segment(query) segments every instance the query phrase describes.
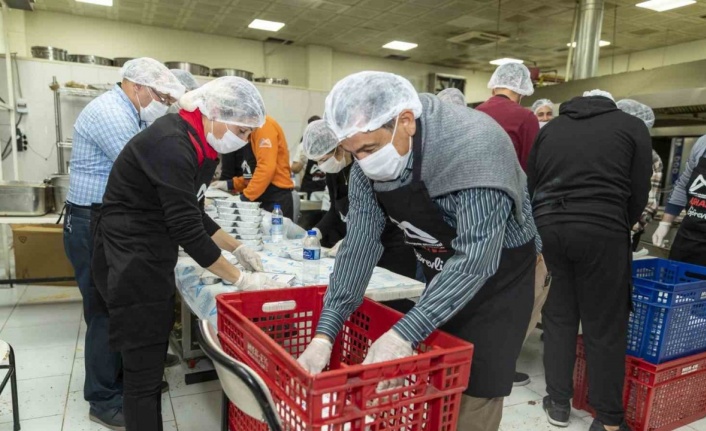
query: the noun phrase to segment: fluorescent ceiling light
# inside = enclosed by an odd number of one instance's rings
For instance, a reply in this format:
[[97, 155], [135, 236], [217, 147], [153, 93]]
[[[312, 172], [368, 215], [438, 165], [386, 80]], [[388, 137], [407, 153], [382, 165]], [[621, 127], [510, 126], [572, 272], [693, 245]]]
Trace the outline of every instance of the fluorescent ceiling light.
[[113, 0], [75, 0], [78, 2], [82, 3], [86, 3], [104, 6], [112, 7], [113, 5]]
[[498, 66], [510, 63], [516, 63], [523, 64], [524, 62], [523, 60], [510, 58], [502, 58], [490, 61], [490, 64]]
[[400, 41], [393, 41], [383, 45], [383, 48], [402, 51], [407, 51], [415, 48], [419, 45], [418, 44]]
[[[611, 42], [602, 40], [599, 41], [599, 46], [601, 47], [605, 47], [611, 45]], [[567, 43], [566, 47], [571, 47], [575, 48], [577, 44], [578, 43], [574, 42], [572, 43]]]
[[250, 23], [248, 27], [250, 28], [268, 31], [276, 32], [286, 25], [283, 23], [264, 20], [256, 19]]
[[694, 0], [651, 0], [636, 4], [637, 8], [638, 7], [649, 9], [659, 12], [661, 12], [686, 6], [691, 5], [697, 2]]

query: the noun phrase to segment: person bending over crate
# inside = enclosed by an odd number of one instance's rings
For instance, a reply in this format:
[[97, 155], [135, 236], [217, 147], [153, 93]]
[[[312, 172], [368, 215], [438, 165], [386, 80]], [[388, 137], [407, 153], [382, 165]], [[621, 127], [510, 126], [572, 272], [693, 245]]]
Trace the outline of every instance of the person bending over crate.
[[[413, 348], [438, 327], [476, 345], [472, 373], [462, 402], [458, 428], [465, 431], [494, 431], [499, 428], [504, 397], [510, 394], [513, 384], [515, 362], [520, 352], [533, 307], [535, 266], [541, 245], [532, 216], [525, 176], [518, 162], [511, 140], [498, 124], [484, 114], [442, 102], [434, 95], [417, 93], [409, 81], [394, 74], [379, 72], [359, 72], [339, 81], [326, 99], [325, 119], [340, 141], [340, 146], [357, 160], [351, 171], [349, 186], [348, 232], [339, 250], [315, 336], [297, 361], [311, 373], [320, 373], [329, 362], [333, 343], [344, 322], [361, 302], [375, 265], [383, 251], [380, 238], [387, 217], [405, 232], [405, 242], [414, 248], [417, 259], [422, 264], [428, 284], [419, 302], [397, 323], [368, 348], [364, 364], [388, 361], [412, 355]], [[378, 390], [390, 389], [393, 383], [387, 381], [379, 383]]]

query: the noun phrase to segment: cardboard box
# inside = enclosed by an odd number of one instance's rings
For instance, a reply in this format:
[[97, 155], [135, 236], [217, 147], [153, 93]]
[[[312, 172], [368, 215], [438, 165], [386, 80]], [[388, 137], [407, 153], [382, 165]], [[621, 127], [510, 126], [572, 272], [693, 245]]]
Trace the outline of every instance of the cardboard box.
[[[12, 224], [11, 228], [13, 232], [13, 244], [15, 260], [16, 279], [38, 278], [71, 277], [75, 276], [73, 268], [66, 256], [63, 243], [63, 224]], [[50, 283], [38, 282], [34, 284], [60, 286], [77, 286], [76, 281]]]

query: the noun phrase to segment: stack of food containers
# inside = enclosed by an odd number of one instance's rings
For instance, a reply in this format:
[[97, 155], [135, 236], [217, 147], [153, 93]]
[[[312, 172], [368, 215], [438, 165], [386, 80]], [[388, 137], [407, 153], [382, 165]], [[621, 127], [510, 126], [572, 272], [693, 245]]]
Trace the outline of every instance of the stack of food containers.
[[252, 249], [258, 251], [263, 250], [262, 234], [260, 230], [262, 219], [262, 214], [259, 202], [248, 202], [242, 201], [237, 197], [214, 201], [219, 215], [215, 220], [224, 230], [238, 240]]

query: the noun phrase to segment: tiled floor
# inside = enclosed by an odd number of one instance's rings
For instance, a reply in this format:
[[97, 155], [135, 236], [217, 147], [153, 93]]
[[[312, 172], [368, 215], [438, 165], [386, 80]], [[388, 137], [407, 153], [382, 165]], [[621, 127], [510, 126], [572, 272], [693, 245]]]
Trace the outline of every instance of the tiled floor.
[[[86, 328], [81, 319], [80, 296], [77, 289], [34, 286], [0, 290], [0, 338], [12, 344], [16, 351], [18, 367], [20, 411], [23, 431], [101, 431], [105, 429], [88, 421], [88, 404], [84, 401], [82, 391], [84, 374], [83, 343]], [[219, 429], [220, 413], [220, 387], [218, 382], [190, 385], [184, 385], [185, 368], [180, 366], [166, 370], [165, 376], [170, 385], [170, 392], [163, 396], [162, 403], [165, 431], [215, 431]], [[560, 431], [547, 423], [541, 405], [545, 383], [541, 359], [543, 346], [536, 333], [526, 342], [517, 369], [532, 375], [532, 384], [517, 389], [506, 399], [501, 431], [517, 430], [530, 431], [535, 430]], [[7, 388], [0, 397], [0, 431], [12, 431], [10, 392]], [[587, 431], [591, 420], [585, 412], [573, 411], [571, 424], [566, 431]], [[685, 431], [706, 431], [706, 419], [679, 429]]]

